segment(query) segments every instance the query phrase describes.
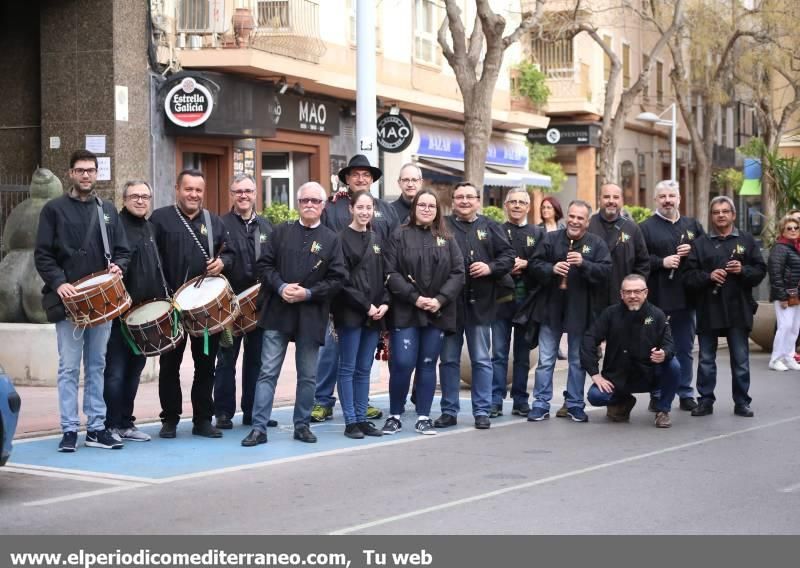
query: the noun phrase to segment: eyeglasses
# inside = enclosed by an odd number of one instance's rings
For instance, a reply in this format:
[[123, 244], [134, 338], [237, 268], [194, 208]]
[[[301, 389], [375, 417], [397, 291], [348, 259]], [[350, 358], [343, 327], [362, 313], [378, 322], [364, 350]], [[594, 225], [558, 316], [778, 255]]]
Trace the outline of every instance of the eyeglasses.
[[369, 172], [352, 172], [354, 173], [350, 173], [347, 177], [358, 179], [370, 179], [370, 181], [373, 177], [371, 173]]
[[458, 196], [454, 196], [453, 199], [455, 201], [468, 201], [477, 200], [479, 196], [475, 195], [462, 195]]
[[416, 207], [421, 210], [434, 210], [438, 209], [436, 204], [432, 204], [418, 203]]
[[625, 290], [621, 290], [622, 295], [627, 296], [638, 296], [644, 294], [649, 289], [645, 288], [641, 288], [643, 289]]
[[507, 205], [514, 206], [522, 206], [529, 205], [529, 201], [519, 200], [509, 200], [505, 202]]
[[136, 201], [147, 202], [151, 200], [151, 196], [147, 194], [130, 194], [126, 197], [132, 201]]
[[788, 226], [783, 230], [788, 231], [796, 231], [800, 230], [800, 227], [796, 226]]
[[239, 189], [235, 190], [231, 190], [231, 193], [237, 196], [249, 195], [253, 195], [256, 191], [253, 189]]
[[298, 203], [302, 205], [311, 204], [317, 206], [323, 203], [323, 200], [318, 198], [298, 198]]
[[85, 174], [87, 174], [91, 176], [97, 174], [97, 169], [95, 168], [72, 168], [73, 173], [74, 173], [81, 177]]
[[711, 215], [727, 215], [732, 214], [732, 210], [730, 209], [726, 209], [722, 210], [713, 210], [711, 211]]
[[399, 181], [403, 184], [407, 184], [411, 183], [415, 184], [421, 181], [421, 178], [400, 178]]

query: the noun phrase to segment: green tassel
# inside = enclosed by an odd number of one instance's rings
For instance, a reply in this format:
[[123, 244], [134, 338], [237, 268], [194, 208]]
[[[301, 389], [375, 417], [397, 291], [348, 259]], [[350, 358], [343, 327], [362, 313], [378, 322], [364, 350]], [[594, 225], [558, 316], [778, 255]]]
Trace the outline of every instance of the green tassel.
[[136, 355], [140, 355], [142, 354], [134, 342], [127, 327], [124, 323], [120, 323], [121, 332], [128, 345], [132, 351]]
[[173, 310], [172, 319], [172, 338], [176, 338], [179, 332], [180, 312], [177, 307]]
[[207, 356], [209, 355], [209, 335], [208, 328], [204, 328], [204, 355]]

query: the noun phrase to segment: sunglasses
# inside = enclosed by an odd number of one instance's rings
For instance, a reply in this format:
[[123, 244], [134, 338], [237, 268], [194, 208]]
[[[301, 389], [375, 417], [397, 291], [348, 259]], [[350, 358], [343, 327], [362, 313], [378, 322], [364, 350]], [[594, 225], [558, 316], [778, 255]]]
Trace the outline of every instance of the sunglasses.
[[315, 205], [319, 205], [323, 203], [323, 200], [319, 198], [298, 198], [298, 203], [302, 205], [311, 204]]

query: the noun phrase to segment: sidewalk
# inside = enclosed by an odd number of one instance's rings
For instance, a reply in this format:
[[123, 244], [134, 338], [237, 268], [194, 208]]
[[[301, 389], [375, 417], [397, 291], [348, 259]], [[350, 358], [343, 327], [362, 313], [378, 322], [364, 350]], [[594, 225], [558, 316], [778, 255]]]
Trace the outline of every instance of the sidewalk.
[[[60, 432], [57, 387], [36, 387], [16, 386], [22, 401], [20, 416], [15, 438], [24, 438]], [[135, 403], [135, 413], [137, 424], [158, 421], [161, 409], [158, 394], [158, 380], [140, 384]], [[296, 378], [294, 360], [294, 344], [290, 343], [287, 350], [285, 362], [276, 389], [274, 407], [292, 405], [294, 401]], [[182, 418], [191, 416], [192, 407], [190, 398], [193, 373], [193, 366], [190, 349], [186, 349], [180, 372], [184, 414]], [[388, 362], [376, 361], [375, 366], [379, 367], [378, 380], [371, 384], [371, 393], [375, 394], [388, 392]], [[237, 405], [241, 391], [241, 353], [237, 365]], [[83, 386], [79, 393], [82, 426], [85, 426], [85, 417], [82, 412]]]

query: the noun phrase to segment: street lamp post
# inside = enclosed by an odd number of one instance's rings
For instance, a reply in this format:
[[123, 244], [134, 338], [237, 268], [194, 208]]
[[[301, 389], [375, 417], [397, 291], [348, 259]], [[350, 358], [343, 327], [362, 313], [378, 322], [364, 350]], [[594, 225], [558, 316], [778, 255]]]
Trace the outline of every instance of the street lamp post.
[[[671, 181], [677, 181], [677, 173], [676, 169], [677, 157], [677, 107], [674, 102], [659, 115], [651, 112], [642, 112], [635, 118], [640, 121], [650, 123], [656, 126], [671, 126], [670, 144], [671, 160]], [[667, 120], [661, 117], [668, 111], [671, 111], [671, 120]]]

